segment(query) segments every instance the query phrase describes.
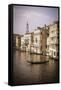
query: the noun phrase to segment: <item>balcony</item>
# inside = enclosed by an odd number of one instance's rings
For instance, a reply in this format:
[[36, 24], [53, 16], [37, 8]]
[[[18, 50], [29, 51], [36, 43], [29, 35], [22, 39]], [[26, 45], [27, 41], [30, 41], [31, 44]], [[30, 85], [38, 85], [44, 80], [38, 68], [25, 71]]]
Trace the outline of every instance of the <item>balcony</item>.
[[56, 40], [52, 40], [48, 43], [51, 44], [58, 44], [58, 39]]
[[49, 37], [58, 37], [58, 32], [51, 33], [50, 31]]

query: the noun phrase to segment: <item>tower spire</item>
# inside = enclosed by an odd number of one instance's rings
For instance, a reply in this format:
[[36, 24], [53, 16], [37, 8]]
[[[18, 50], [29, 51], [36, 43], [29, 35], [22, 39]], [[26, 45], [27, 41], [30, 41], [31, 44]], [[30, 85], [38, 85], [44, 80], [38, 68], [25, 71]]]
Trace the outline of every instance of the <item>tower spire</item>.
[[26, 33], [29, 33], [29, 25], [27, 20], [26, 29]]

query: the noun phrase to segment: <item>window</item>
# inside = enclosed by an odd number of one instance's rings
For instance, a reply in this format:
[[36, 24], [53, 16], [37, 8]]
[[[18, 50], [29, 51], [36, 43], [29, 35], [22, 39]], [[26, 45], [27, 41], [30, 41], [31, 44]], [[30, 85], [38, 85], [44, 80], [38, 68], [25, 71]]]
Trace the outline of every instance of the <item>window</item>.
[[35, 40], [37, 44], [37, 37]]
[[56, 56], [56, 52], [54, 52], [54, 56]]

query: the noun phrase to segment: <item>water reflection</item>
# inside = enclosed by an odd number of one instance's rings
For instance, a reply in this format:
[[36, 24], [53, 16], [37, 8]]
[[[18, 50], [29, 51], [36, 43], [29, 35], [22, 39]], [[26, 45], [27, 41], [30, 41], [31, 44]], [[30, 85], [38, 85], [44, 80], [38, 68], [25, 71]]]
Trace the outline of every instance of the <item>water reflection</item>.
[[43, 62], [48, 61], [48, 57], [45, 55], [40, 55], [34, 54], [30, 54], [30, 59], [29, 60], [33, 62]]
[[14, 83], [17, 84], [26, 84], [41, 83], [45, 83], [58, 82], [58, 61], [51, 60], [50, 59], [48, 63], [44, 64], [31, 64], [26, 61], [29, 60], [47, 60], [47, 57], [46, 56], [38, 55], [30, 55], [29, 53], [17, 51], [14, 51], [13, 54], [14, 54], [13, 57], [13, 75]]

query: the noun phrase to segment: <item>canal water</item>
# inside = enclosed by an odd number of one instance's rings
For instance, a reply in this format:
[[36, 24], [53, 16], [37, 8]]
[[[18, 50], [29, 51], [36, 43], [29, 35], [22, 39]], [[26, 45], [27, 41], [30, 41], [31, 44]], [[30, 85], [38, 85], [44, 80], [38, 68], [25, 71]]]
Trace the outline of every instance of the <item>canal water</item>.
[[36, 55], [34, 54], [33, 56], [28, 53], [24, 52], [21, 52], [17, 50], [16, 52], [16, 49], [13, 53], [13, 81], [15, 85], [18, 85], [22, 84], [20, 85], [25, 84], [38, 84], [53, 83], [58, 83], [59, 81], [59, 70], [58, 61], [52, 60], [54, 59], [49, 59], [49, 62], [41, 64], [34, 64], [28, 63], [28, 59], [29, 61], [32, 60], [41, 60], [41, 61], [46, 59], [46, 57], [41, 55]]

